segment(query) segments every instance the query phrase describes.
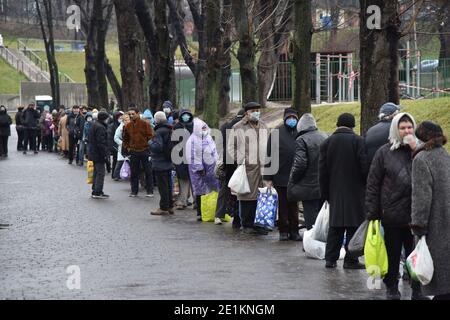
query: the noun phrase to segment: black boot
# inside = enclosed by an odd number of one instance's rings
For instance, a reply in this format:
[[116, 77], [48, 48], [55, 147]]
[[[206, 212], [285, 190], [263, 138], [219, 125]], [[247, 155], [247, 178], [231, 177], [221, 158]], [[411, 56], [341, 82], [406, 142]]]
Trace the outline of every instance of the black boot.
[[412, 284], [411, 285], [412, 289], [411, 300], [430, 300], [430, 298], [424, 295], [423, 294], [422, 292], [420, 283], [412, 280]]
[[344, 259], [344, 263], [343, 268], [346, 269], [365, 269], [365, 265], [360, 263], [358, 259], [352, 258], [346, 255]]
[[386, 299], [389, 300], [400, 300], [401, 298], [401, 294], [398, 289], [398, 284], [392, 286], [388, 287], [387, 286], [386, 295]]
[[279, 241], [288, 241], [289, 239], [288, 233], [286, 232], [280, 232], [279, 237]]

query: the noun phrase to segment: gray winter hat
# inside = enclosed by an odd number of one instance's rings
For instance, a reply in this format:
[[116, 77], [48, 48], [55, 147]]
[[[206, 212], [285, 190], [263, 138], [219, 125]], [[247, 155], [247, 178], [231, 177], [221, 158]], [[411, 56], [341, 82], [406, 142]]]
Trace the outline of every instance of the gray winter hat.
[[299, 132], [304, 131], [311, 128], [317, 129], [317, 124], [315, 119], [313, 115], [310, 113], [306, 113], [304, 114], [303, 114], [299, 121], [297, 125], [297, 131]]

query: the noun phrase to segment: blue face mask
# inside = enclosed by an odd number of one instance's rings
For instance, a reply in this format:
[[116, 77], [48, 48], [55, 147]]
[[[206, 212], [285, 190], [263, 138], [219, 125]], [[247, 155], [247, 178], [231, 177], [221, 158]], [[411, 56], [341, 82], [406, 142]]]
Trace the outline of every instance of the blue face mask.
[[182, 121], [184, 122], [188, 122], [190, 119], [191, 118], [189, 114], [183, 114], [181, 117]]
[[291, 128], [295, 128], [297, 124], [298, 121], [297, 120], [293, 118], [290, 118], [286, 120], [286, 125], [290, 127]]
[[250, 115], [250, 118], [255, 121], [259, 121], [260, 117], [260, 113], [259, 111], [255, 111], [254, 113], [253, 111]]

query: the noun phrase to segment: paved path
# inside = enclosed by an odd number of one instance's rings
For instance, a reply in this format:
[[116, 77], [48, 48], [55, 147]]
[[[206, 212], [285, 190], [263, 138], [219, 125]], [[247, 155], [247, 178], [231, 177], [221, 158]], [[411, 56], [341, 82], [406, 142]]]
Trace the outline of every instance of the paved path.
[[[69, 164], [54, 154], [41, 152], [37, 155], [23, 155], [15, 150], [15, 135], [10, 140], [10, 158], [0, 161], [0, 224], [11, 224], [0, 230], [0, 299], [232, 299], [380, 299], [384, 297], [384, 290], [367, 290], [367, 276], [364, 270], [343, 270], [341, 260], [336, 270], [324, 269], [324, 262], [306, 258], [302, 250], [302, 243], [279, 242], [275, 232], [267, 236], [252, 236], [233, 231], [230, 224], [219, 226], [209, 223], [198, 223], [193, 210], [177, 211], [174, 216], [160, 217], [149, 215], [150, 210], [156, 206], [159, 198], [129, 198], [129, 184], [125, 182], [114, 182], [107, 176], [104, 191], [112, 196], [109, 200], [90, 200], [90, 189], [86, 182], [86, 170]], [[65, 269], [71, 265], [79, 266], [81, 274], [81, 290], [68, 290], [66, 283], [68, 276]], [[402, 289], [408, 296], [410, 289]]]

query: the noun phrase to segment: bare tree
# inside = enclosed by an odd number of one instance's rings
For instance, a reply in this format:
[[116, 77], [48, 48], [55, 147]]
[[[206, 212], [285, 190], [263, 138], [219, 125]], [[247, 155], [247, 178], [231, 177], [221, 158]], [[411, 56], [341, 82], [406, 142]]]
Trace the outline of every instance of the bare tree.
[[311, 0], [294, 0], [295, 22], [295, 33], [293, 42], [294, 50], [293, 65], [294, 63], [293, 88], [293, 107], [302, 114], [311, 112], [311, 90], [310, 71], [311, 45], [313, 29], [311, 17]]
[[53, 21], [52, 8], [50, 0], [42, 0], [44, 14], [42, 14], [41, 6], [39, 0], [35, 0], [36, 7], [39, 21], [44, 42], [46, 53], [49, 68], [50, 78], [50, 83], [54, 105], [54, 107], [58, 107], [60, 104], [60, 102], [59, 72], [55, 54], [54, 42], [53, 29]]
[[143, 90], [143, 82], [144, 72], [139, 44], [140, 40], [140, 28], [135, 13], [133, 0], [114, 0], [115, 11], [117, 19], [118, 36], [120, 56], [120, 66], [122, 81], [122, 87], [123, 101], [119, 103], [125, 110], [129, 107], [130, 103], [134, 103], [142, 109], [144, 103]]

